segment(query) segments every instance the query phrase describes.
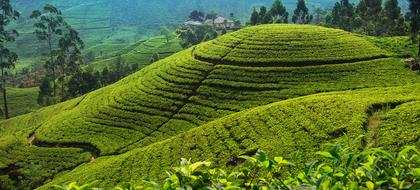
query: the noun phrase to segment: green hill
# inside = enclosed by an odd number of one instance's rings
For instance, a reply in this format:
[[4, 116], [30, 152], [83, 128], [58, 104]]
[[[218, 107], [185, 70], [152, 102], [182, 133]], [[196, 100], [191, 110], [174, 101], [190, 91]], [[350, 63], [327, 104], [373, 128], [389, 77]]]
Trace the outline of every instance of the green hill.
[[[106, 181], [103, 185], [116, 183], [130, 177], [120, 171], [122, 178], [105, 179], [116, 172], [106, 163], [122, 162], [135, 165], [133, 172], [146, 171], [142, 164], [149, 164], [148, 176], [155, 177], [171, 164], [168, 160], [176, 162], [179, 156], [197, 159], [197, 155], [213, 155], [208, 158], [220, 158], [220, 164], [233, 156], [258, 146], [278, 152], [286, 152], [295, 146], [272, 146], [273, 140], [280, 139], [277, 145], [289, 145], [295, 135], [300, 135], [302, 131], [313, 131], [314, 137], [298, 138], [302, 143], [300, 148], [310, 152], [311, 148], [329, 140], [343, 140], [342, 133], [349, 133], [351, 138], [363, 133], [364, 124], [368, 123], [369, 108], [390, 104], [394, 114], [387, 117], [392, 127], [393, 117], [418, 105], [405, 103], [417, 101], [419, 75], [405, 68], [400, 59], [389, 57], [394, 54], [378, 48], [362, 38], [344, 31], [314, 26], [292, 25], [263, 25], [245, 29], [225, 35], [217, 39], [183, 51], [150, 65], [138, 72], [114, 84], [88, 94], [81, 98], [33, 113], [12, 121], [0, 123], [7, 131], [1, 134], [0, 151], [6, 152], [8, 156], [0, 161], [0, 173], [5, 181], [12, 172], [32, 183], [37, 181], [34, 176], [42, 176], [37, 183], [42, 183], [61, 173], [62, 181], [76, 176], [72, 172], [69, 178], [62, 173], [97, 157], [109, 156], [109, 160], [99, 158], [97, 167], [105, 169], [101, 175], [94, 172], [90, 175], [85, 174], [74, 179], [88, 180], [94, 177]], [[244, 121], [229, 126], [228, 120], [246, 113], [258, 114], [252, 111], [229, 116], [241, 111], [274, 103], [280, 109], [290, 109], [283, 117], [291, 120], [282, 120], [282, 125], [274, 120], [256, 124], [251, 120], [247, 125], [261, 127], [260, 134], [270, 133], [260, 141], [256, 138], [261, 136], [251, 133], [253, 137], [234, 140], [220, 141], [207, 149], [197, 140], [191, 139], [191, 147], [181, 146], [178, 139], [172, 155], [165, 145], [179, 138], [188, 139], [189, 135], [203, 135], [214, 140], [223, 140], [228, 133], [246, 135], [239, 130], [249, 130]], [[292, 98], [325, 92], [363, 89], [374, 88], [355, 92], [332, 93], [335, 98], [321, 98], [329, 95], [322, 95], [283, 101]], [[144, 155], [131, 161], [122, 159], [150, 149], [159, 150], [156, 154]], [[148, 156], [155, 156], [156, 162], [144, 162]], [[228, 130], [218, 130], [223, 120]], [[326, 113], [314, 111], [305, 112], [329, 107]], [[403, 123], [410, 121], [401, 118], [402, 127], [411, 125]], [[417, 141], [409, 139], [401, 142], [412, 143]], [[263, 111], [261, 117], [272, 117]], [[55, 164], [48, 163], [57, 156]], [[36, 115], [45, 115], [34, 121]], [[299, 106], [298, 101], [308, 101]], [[255, 110], [265, 110], [269, 105]], [[231, 146], [233, 151], [223, 151]], [[24, 186], [22, 181], [16, 181], [12, 181]], [[95, 160], [86, 167], [93, 167]], [[10, 127], [19, 125], [19, 130]], [[218, 120], [226, 115], [228, 119]], [[74, 171], [81, 171], [84, 165]], [[417, 117], [409, 114], [406, 118]], [[274, 132], [265, 130], [272, 127]], [[321, 104], [324, 100], [331, 104]], [[37, 156], [40, 151], [43, 156]], [[316, 133], [320, 126], [321, 131]]]
[[[180, 45], [179, 40], [175, 35], [167, 42], [166, 38], [162, 36], [158, 36], [156, 37], [152, 37], [146, 40], [142, 40], [132, 45], [128, 46], [121, 50], [115, 53], [101, 57], [97, 60], [88, 65], [97, 70], [100, 70], [107, 66], [109, 67], [114, 64], [117, 60], [118, 56], [120, 55], [126, 64], [139, 64], [140, 68], [141, 68], [150, 64], [150, 60], [153, 55], [157, 54], [161, 60], [162, 59], [173, 54], [182, 50], [182, 48]], [[100, 46], [88, 49], [87, 51], [92, 51], [96, 52], [105, 47]]]
[[[9, 111], [10, 117], [12, 117], [25, 114], [35, 110], [39, 108], [40, 107], [37, 103], [38, 93], [39, 89], [37, 88], [9, 88], [8, 87], [7, 92]], [[0, 110], [3, 110], [3, 98], [0, 98]], [[2, 114], [1, 118], [3, 118], [3, 112]]]
[[[372, 114], [383, 109], [388, 109], [380, 126], [377, 139], [379, 146], [394, 147], [408, 144], [420, 146], [420, 132], [416, 128], [420, 114], [420, 85], [388, 88], [378, 88], [320, 94], [282, 101], [248, 110], [219, 119], [163, 141], [117, 156], [105, 157], [79, 167], [47, 184], [43, 189], [53, 184], [60, 184], [72, 181], [87, 183], [100, 179], [99, 187], [115, 187], [119, 182], [146, 179], [161, 180], [167, 176], [162, 175], [162, 171], [169, 171], [172, 167], [176, 166], [181, 158], [193, 158], [193, 161], [208, 160], [224, 167], [232, 160], [240, 155], [248, 154], [259, 149], [264, 149], [273, 154], [285, 155], [296, 163], [304, 164], [306, 160], [315, 159], [316, 153], [321, 146], [328, 142], [342, 143], [351, 146], [358, 146], [360, 142], [354, 141], [358, 136], [375, 132], [370, 128], [367, 122]], [[296, 151], [300, 151], [300, 157], [295, 160], [292, 156]]]

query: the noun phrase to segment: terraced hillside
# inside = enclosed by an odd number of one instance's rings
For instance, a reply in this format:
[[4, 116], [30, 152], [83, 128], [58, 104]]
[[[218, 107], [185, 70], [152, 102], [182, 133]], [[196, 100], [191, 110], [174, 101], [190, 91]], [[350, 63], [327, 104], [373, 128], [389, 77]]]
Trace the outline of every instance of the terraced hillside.
[[[370, 141], [378, 141], [378, 146], [415, 145], [420, 146], [420, 133], [416, 128], [420, 114], [420, 85], [385, 88], [378, 88], [320, 94], [282, 101], [244, 111], [219, 119], [158, 143], [131, 151], [121, 155], [102, 158], [77, 168], [73, 171], [52, 181], [40, 189], [45, 189], [49, 186], [74, 181], [82, 183], [88, 183], [100, 179], [99, 187], [115, 187], [119, 182], [144, 179], [162, 179], [167, 178], [162, 171], [169, 171], [171, 167], [176, 166], [181, 158], [193, 158], [193, 161], [208, 160], [222, 166], [228, 166], [240, 155], [248, 154], [260, 149], [268, 150], [273, 154], [284, 155], [295, 163], [301, 164], [308, 160], [315, 160], [316, 153], [323, 144], [329, 142], [340, 143], [353, 146], [359, 146], [360, 141], [355, 141], [360, 135], [374, 133], [377, 137]], [[367, 123], [372, 113], [383, 109], [388, 109], [379, 131], [374, 132]], [[298, 158], [291, 156], [297, 151], [301, 152]]]
[[[314, 124], [310, 118], [318, 116], [316, 111], [312, 117], [302, 112], [308, 109], [316, 109], [316, 105], [311, 106], [312, 98], [308, 98], [305, 106], [291, 103], [288, 109], [295, 110], [303, 108], [290, 118], [303, 121], [283, 125], [259, 123], [261, 134], [268, 127], [277, 127], [278, 131], [267, 136], [266, 140], [255, 144], [243, 137], [244, 143], [239, 137], [238, 142], [229, 140], [222, 146], [215, 144], [215, 148], [221, 150], [202, 149], [196, 146], [176, 148], [177, 156], [193, 157], [202, 154], [221, 158], [221, 163], [235, 154], [254, 148], [257, 144], [269, 148], [271, 142], [283, 133], [289, 138], [282, 143], [287, 144], [293, 136], [293, 132], [285, 131], [281, 127], [297, 126], [309, 131], [321, 126], [326, 130], [315, 135], [313, 140], [319, 143], [338, 138], [346, 132], [353, 136], [363, 133], [363, 126], [367, 121], [369, 108], [388, 103], [394, 106], [404, 103], [418, 100], [412, 92], [418, 92], [419, 75], [403, 67], [403, 63], [397, 58], [392, 58], [393, 54], [379, 48], [359, 37], [344, 31], [313, 26], [289, 25], [263, 25], [245, 29], [225, 35], [217, 39], [181, 52], [157, 62], [126, 78], [110, 86], [100, 89], [70, 103], [57, 105], [53, 116], [40, 118], [33, 124], [23, 123], [19, 124], [21, 130], [5, 133], [2, 137], [0, 150], [9, 153], [1, 162], [3, 179], [10, 177], [12, 171], [21, 175], [34, 176], [22, 172], [34, 166], [41, 166], [47, 174], [43, 180], [51, 178], [64, 170], [71, 169], [91, 157], [92, 163], [88, 167], [95, 165], [97, 157], [110, 156], [110, 161], [101, 161], [99, 167], [105, 166], [107, 162], [114, 163], [113, 158], [126, 157], [139, 151], [153, 148], [169, 142], [178, 135], [195, 134], [193, 128], [206, 128], [202, 134], [207, 137], [223, 140], [224, 132], [211, 129], [209, 122], [245, 110], [292, 98], [325, 92], [381, 87], [409, 86], [398, 88], [389, 88], [361, 91], [356, 97], [367, 97], [356, 109], [349, 117], [344, 114], [333, 115], [335, 106], [340, 106], [341, 98], [336, 98], [337, 104], [331, 103], [331, 109], [324, 124], [314, 118]], [[64, 161], [68, 167], [56, 169], [43, 159], [61, 154], [68, 154], [72, 151], [81, 151], [85, 154], [74, 153], [78, 158]], [[44, 149], [43, 157], [37, 157], [30, 153], [24, 157], [14, 156], [16, 150], [24, 151], [36, 148]], [[161, 167], [151, 164], [150, 177], [162, 172]], [[155, 158], [165, 157], [178, 159], [176, 154], [163, 154], [157, 153]], [[98, 179], [102, 179], [112, 173], [105, 172], [94, 176]], [[1, 126], [15, 125], [18, 121], [5, 121]], [[351, 92], [345, 92], [347, 98], [343, 97], [343, 101], [351, 99]], [[144, 170], [144, 166], [138, 166], [132, 172]], [[31, 121], [32, 114], [20, 117]], [[236, 151], [221, 151], [230, 146]], [[112, 182], [108, 181], [104, 185], [118, 182], [119, 178]], [[387, 93], [391, 96], [381, 96], [379, 92]], [[302, 148], [308, 144], [304, 138], [302, 144]], [[303, 98], [289, 101], [303, 101]], [[287, 152], [288, 148], [284, 148], [281, 152]], [[35, 160], [26, 160], [27, 156]]]
[[[108, 66], [108, 67], [116, 63], [119, 54], [125, 63], [130, 65], [135, 64], [139, 64], [140, 68], [141, 68], [150, 64], [150, 58], [155, 54], [159, 55], [160, 60], [182, 50], [182, 48], [179, 43], [179, 39], [175, 36], [167, 42], [166, 38], [162, 36], [158, 36], [156, 37], [152, 37], [146, 40], [142, 40], [115, 53], [110, 55], [105, 55], [89, 65], [97, 70], [101, 70], [105, 67]], [[97, 48], [102, 48], [100, 47], [95, 47], [86, 51], [91, 51], [98, 52]]]

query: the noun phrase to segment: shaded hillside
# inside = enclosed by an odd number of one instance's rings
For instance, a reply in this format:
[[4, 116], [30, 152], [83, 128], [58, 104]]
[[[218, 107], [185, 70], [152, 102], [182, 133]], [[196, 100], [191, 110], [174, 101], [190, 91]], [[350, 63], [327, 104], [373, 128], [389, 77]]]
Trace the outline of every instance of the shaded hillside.
[[[23, 130], [10, 131], [2, 136], [0, 151], [8, 152], [9, 157], [1, 159], [3, 179], [15, 169], [20, 176], [35, 175], [22, 173], [34, 164], [44, 169], [45, 178], [41, 180], [50, 179], [60, 172], [71, 169], [91, 157], [112, 156], [140, 148], [154, 147], [175, 136], [183, 133], [188, 134], [190, 130], [220, 118], [248, 109], [296, 97], [324, 92], [410, 85], [406, 88], [399, 88], [382, 102], [380, 95], [374, 96], [376, 89], [363, 93], [359, 97], [368, 96], [378, 97], [374, 99], [366, 99], [354, 114], [356, 122], [348, 126], [348, 132], [357, 127], [352, 135], [360, 134], [363, 123], [366, 122], [366, 109], [376, 104], [414, 101], [411, 91], [416, 91], [420, 76], [409, 70], [404, 68], [400, 59], [389, 57], [394, 54], [378, 48], [362, 38], [345, 31], [314, 26], [292, 25], [263, 25], [245, 29], [225, 35], [217, 39], [178, 53], [151, 65], [132, 75], [114, 84], [88, 94], [82, 98], [58, 105], [52, 113], [50, 107], [35, 114], [55, 113], [48, 117], [43, 117], [34, 124], [21, 122], [25, 120], [32, 121], [33, 114], [22, 116], [17, 120], [0, 123], [1, 127], [18, 125]], [[71, 154], [78, 158], [63, 161], [68, 167], [58, 168], [44, 160], [62, 154]], [[327, 133], [332, 132], [333, 136], [340, 125], [332, 126], [336, 122], [344, 123], [349, 121], [330, 118], [329, 124], [324, 124]], [[332, 138], [323, 133], [316, 140], [320, 144]], [[29, 151], [33, 149], [42, 149], [44, 157], [39, 157]], [[276, 127], [280, 127], [278, 133], [271, 134], [270, 138], [280, 138], [281, 126]], [[224, 159], [234, 156], [227, 152], [219, 156]], [[188, 158], [186, 149], [178, 152]], [[406, 96], [397, 96], [401, 89]], [[201, 150], [194, 148], [195, 154], [199, 155]], [[68, 151], [81, 151], [85, 153], [69, 153]], [[215, 156], [221, 151], [211, 151]], [[295, 124], [303, 128], [307, 124]], [[152, 172], [162, 173], [157, 168]], [[267, 128], [272, 125], [260, 125]], [[23, 157], [19, 152], [26, 152]], [[338, 131], [339, 136], [344, 131]], [[298, 110], [297, 114], [304, 114]]]

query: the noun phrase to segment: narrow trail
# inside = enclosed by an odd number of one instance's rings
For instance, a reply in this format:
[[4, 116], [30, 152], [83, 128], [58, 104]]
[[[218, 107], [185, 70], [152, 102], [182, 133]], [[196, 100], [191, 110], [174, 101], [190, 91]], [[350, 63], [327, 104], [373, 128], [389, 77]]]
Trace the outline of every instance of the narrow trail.
[[83, 152], [89, 152], [92, 156], [93, 159], [95, 159], [100, 156], [101, 151], [95, 146], [89, 143], [61, 143], [47, 142], [41, 141], [36, 138], [36, 134], [34, 131], [28, 138], [28, 143], [31, 147], [32, 146], [47, 148], [77, 148], [82, 149]]
[[373, 116], [369, 118], [368, 122], [367, 131], [367, 142], [368, 142], [367, 146], [370, 147], [377, 147], [378, 145], [378, 140], [380, 128], [380, 124], [381, 120], [380, 116], [374, 114]]
[[363, 144], [365, 148], [368, 148], [377, 147], [379, 142], [380, 128], [381, 119], [385, 116], [387, 112], [406, 102], [401, 102], [397, 103], [383, 104], [378, 104], [372, 105], [371, 109], [369, 109], [367, 113], [368, 117], [364, 130], [366, 131], [366, 134], [363, 140]]

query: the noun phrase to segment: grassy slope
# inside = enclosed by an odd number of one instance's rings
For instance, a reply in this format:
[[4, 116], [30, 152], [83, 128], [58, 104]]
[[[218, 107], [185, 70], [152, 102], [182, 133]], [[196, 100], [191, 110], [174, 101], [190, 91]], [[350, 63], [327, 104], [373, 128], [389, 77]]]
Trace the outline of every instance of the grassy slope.
[[[29, 114], [17, 117], [0, 122], [0, 156], [0, 170], [7, 168], [11, 166], [19, 168], [25, 168], [28, 173], [33, 166], [37, 166], [36, 169], [35, 174], [29, 175], [32, 178], [42, 177], [51, 178], [58, 173], [73, 168], [81, 163], [89, 161], [91, 157], [91, 154], [77, 148], [48, 148], [32, 146], [28, 143], [28, 138], [32, 132], [42, 123], [49, 119], [54, 114], [58, 112], [74, 108], [83, 98], [78, 98], [67, 102], [48, 107], [42, 108]], [[7, 184], [9, 181], [8, 177], [3, 174], [0, 177], [0, 182]], [[21, 170], [17, 172], [25, 172]]]
[[[37, 103], [37, 99], [39, 90], [38, 88], [24, 88], [26, 89], [18, 88], [9, 88], [7, 92], [9, 111], [10, 116], [12, 117], [28, 113], [37, 109], [40, 107]], [[0, 101], [1, 108], [3, 111], [3, 98], [1, 98]]]
[[[408, 144], [420, 145], [419, 137], [420, 133], [415, 127], [419, 115], [415, 111], [420, 109], [420, 85], [386, 88], [378, 88], [320, 94], [283, 101], [251, 109], [216, 120], [169, 139], [136, 149], [122, 155], [102, 158], [91, 163], [80, 166], [71, 172], [54, 180], [41, 189], [45, 188], [52, 184], [59, 184], [71, 181], [86, 183], [100, 179], [99, 187], [113, 187], [119, 182], [146, 179], [161, 179], [165, 177], [163, 173], [178, 163], [181, 158], [191, 158], [195, 161], [208, 160], [224, 166], [234, 157], [260, 149], [264, 149], [275, 155], [284, 155], [296, 163], [301, 164], [310, 159], [314, 159], [315, 153], [323, 143], [329, 142], [348, 143], [353, 146], [358, 146], [362, 142], [354, 140], [368, 132], [365, 127], [370, 111], [379, 106], [399, 104], [395, 109], [390, 110], [379, 134], [379, 145], [388, 145], [393, 144], [404, 145]], [[290, 157], [296, 151], [300, 151], [300, 157], [296, 159]], [[396, 119], [390, 120], [389, 117], [395, 117], [399, 115]], [[405, 113], [414, 111], [411, 115]], [[398, 130], [393, 129], [398, 126]]]
[[[259, 65], [241, 62], [242, 58], [235, 59], [240, 53], [231, 54], [231, 52], [241, 52], [236, 47], [228, 45], [224, 48], [215, 48], [207, 43], [179, 53], [153, 64], [115, 84], [88, 94], [76, 107], [62, 111], [56, 111], [54, 115], [38, 124], [36, 128], [30, 127], [8, 143], [0, 142], [2, 150], [24, 150], [32, 147], [12, 142], [25, 142], [34, 131], [37, 145], [42, 146], [46, 144], [70, 147], [81, 144], [91, 149], [97, 149], [100, 156], [117, 154], [153, 144], [190, 130], [214, 120], [243, 110], [291, 98], [324, 92], [375, 87], [385, 87], [418, 84], [419, 76], [403, 67], [403, 63], [399, 59], [393, 58], [372, 59], [372, 58], [389, 54], [348, 33], [337, 30], [310, 26], [272, 25], [273, 29], [268, 33], [257, 34], [263, 39], [257, 46], [246, 46], [253, 59], [264, 60]], [[323, 55], [327, 59], [329, 64], [318, 63], [313, 66], [287, 67], [288, 63], [271, 58], [266, 59], [267, 54], [261, 53], [261, 46], [268, 49], [276, 48], [280, 52], [296, 51], [296, 49], [289, 49], [287, 45], [279, 46], [272, 41], [284, 41], [283, 43], [295, 44], [312, 37], [326, 38], [325, 43], [312, 44], [320, 48], [309, 46], [301, 46], [301, 52], [313, 52], [313, 56]], [[227, 35], [215, 41], [222, 44], [232, 44], [229, 38], [264, 28], [268, 26], [258, 26]], [[339, 40], [331, 47], [328, 38], [349, 38], [356, 41], [351, 48], [351, 43]], [[333, 56], [348, 49], [361, 53], [348, 53], [345, 61], [338, 55], [335, 60]], [[212, 50], [209, 55], [224, 55], [204, 61], [202, 50]], [[50, 157], [47, 150], [43, 157], [35, 158], [40, 163], [44, 163], [44, 159]], [[60, 172], [45, 165], [46, 173]], [[3, 163], [14, 163], [13, 153]], [[20, 167], [28, 168], [29, 162], [20, 161]], [[69, 161], [72, 166], [79, 164], [80, 159], [74, 159], [74, 162]], [[11, 121], [0, 126], [15, 125], [17, 121]], [[305, 31], [297, 39], [295, 32], [301, 30]], [[308, 64], [312, 65], [314, 57], [308, 56]], [[9, 139], [15, 135], [10, 133], [1, 137]], [[335, 61], [340, 62], [347, 61], [352, 63], [330, 64]], [[296, 31], [290, 32], [287, 27], [295, 27]], [[50, 155], [54, 156], [58, 154], [52, 150]], [[315, 52], [324, 48], [331, 50]], [[230, 61], [223, 61], [225, 57], [229, 57]], [[31, 114], [21, 118], [32, 118]], [[356, 62], [361, 58], [368, 60]], [[227, 39], [224, 43], [221, 39]]]
[[161, 36], [156, 36], [158, 37], [153, 37], [146, 40], [140, 41], [134, 45], [125, 48], [120, 50], [119, 52], [115, 53], [111, 56], [105, 56], [101, 60], [101, 58], [90, 64], [94, 69], [101, 70], [106, 66], [110, 66], [116, 62], [118, 55], [121, 55], [125, 63], [130, 64], [139, 64], [140, 68], [148, 65], [153, 54], [158, 54], [160, 58], [164, 58], [177, 52], [182, 50], [182, 48], [179, 44], [179, 39], [174, 36], [168, 43], [165, 38]]
[[410, 37], [406, 36], [381, 37], [364, 36], [364, 38], [381, 48], [397, 54], [398, 57], [406, 57], [413, 56], [417, 55], [418, 48], [416, 42], [413, 43]]

